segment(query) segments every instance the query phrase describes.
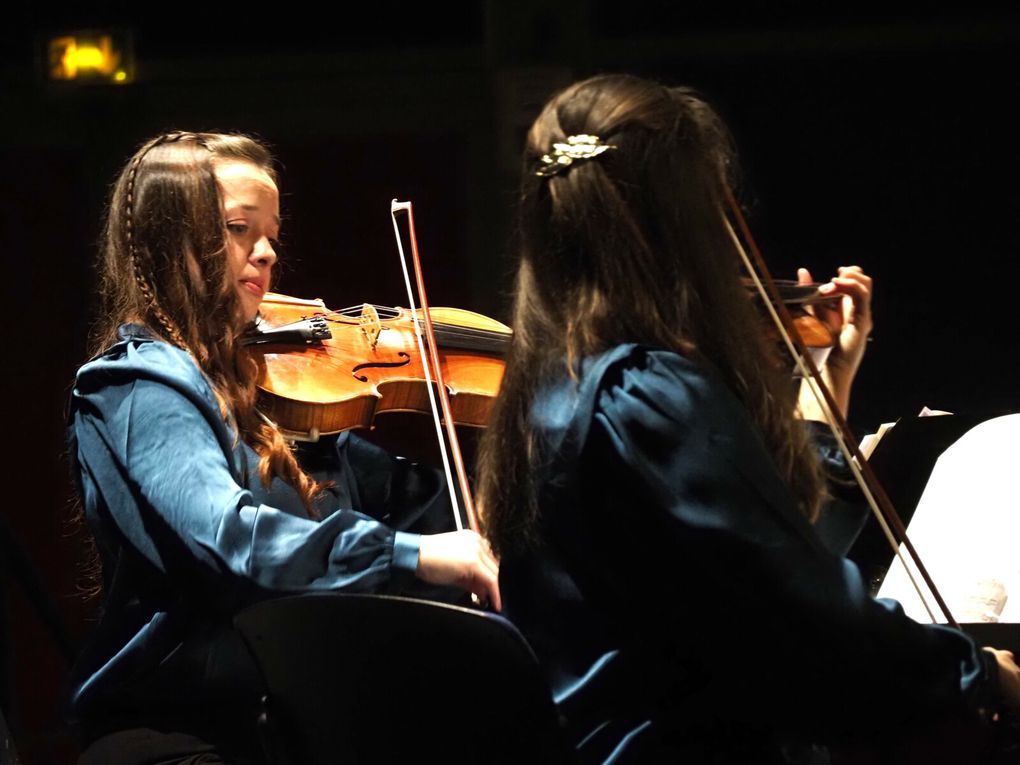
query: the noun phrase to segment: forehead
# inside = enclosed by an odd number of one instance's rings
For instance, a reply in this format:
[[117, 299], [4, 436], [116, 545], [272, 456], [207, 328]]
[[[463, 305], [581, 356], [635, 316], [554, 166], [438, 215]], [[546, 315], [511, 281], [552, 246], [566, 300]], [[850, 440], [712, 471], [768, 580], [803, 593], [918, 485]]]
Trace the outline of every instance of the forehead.
[[245, 206], [278, 205], [278, 189], [271, 176], [263, 169], [251, 163], [242, 161], [215, 161], [213, 167], [215, 176], [223, 191], [225, 204], [241, 204]]

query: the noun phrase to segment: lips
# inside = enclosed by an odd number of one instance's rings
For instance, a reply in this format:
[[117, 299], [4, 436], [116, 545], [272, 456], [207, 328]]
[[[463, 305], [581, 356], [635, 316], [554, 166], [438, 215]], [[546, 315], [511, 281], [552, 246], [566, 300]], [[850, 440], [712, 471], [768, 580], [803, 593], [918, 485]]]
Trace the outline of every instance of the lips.
[[239, 281], [244, 289], [260, 299], [262, 298], [266, 290], [265, 286], [259, 280], [251, 279], [244, 279]]

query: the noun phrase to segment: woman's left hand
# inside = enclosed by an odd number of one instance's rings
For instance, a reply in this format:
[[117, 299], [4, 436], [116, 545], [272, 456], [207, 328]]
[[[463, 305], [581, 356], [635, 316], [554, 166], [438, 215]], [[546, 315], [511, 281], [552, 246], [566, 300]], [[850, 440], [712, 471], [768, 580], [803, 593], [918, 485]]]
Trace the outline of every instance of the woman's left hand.
[[[867, 340], [873, 327], [871, 305], [873, 281], [858, 265], [838, 267], [836, 276], [819, 287], [819, 292], [826, 296], [842, 296], [837, 307], [814, 306], [815, 316], [826, 323], [837, 339], [822, 371], [823, 378], [845, 416], [849, 405], [850, 388], [864, 356]], [[798, 271], [798, 283], [809, 284], [813, 281], [810, 272], [801, 267]]]

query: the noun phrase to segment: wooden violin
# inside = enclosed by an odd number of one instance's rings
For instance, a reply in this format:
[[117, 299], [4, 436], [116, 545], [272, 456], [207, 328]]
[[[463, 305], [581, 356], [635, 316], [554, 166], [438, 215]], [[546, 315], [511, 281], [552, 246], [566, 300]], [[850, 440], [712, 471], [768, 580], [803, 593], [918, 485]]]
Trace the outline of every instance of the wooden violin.
[[[408, 309], [364, 305], [329, 311], [323, 301], [298, 298], [277, 293], [265, 293], [255, 330], [244, 338], [244, 344], [259, 368], [260, 409], [290, 437], [314, 440], [321, 436], [358, 428], [371, 428], [377, 414], [392, 412], [430, 412], [424, 372], [414, 334], [420, 328]], [[505, 353], [513, 331], [508, 326], [483, 315], [460, 308], [431, 308], [441, 362], [456, 424], [484, 427], [502, 379]], [[791, 312], [797, 333], [820, 366], [835, 341], [829, 327], [805, 308], [832, 299], [818, 295], [817, 285], [802, 285], [792, 281], [778, 283], [783, 302]]]
[[[340, 310], [329, 310], [321, 300], [307, 300], [268, 292], [261, 303], [255, 331], [246, 336], [243, 343], [259, 368], [260, 408], [287, 436], [309, 440], [350, 429], [372, 427], [376, 414], [400, 411], [431, 412], [426, 380], [415, 336], [421, 326], [408, 309], [379, 307], [367, 304]], [[502, 379], [504, 367], [503, 357], [511, 336], [510, 328], [488, 317], [458, 308], [431, 308], [444, 379], [453, 408], [454, 423], [484, 427]]]
[[[790, 315], [793, 330], [809, 353], [816, 367], [822, 368], [837, 339], [830, 327], [809, 310], [814, 306], [838, 305], [841, 296], [822, 295], [818, 290], [820, 283], [802, 284], [795, 281], [774, 279], [774, 282], [780, 299]], [[777, 330], [762, 310], [767, 334], [777, 343], [782, 342]], [[745, 287], [759, 300], [754, 283], [745, 278]]]

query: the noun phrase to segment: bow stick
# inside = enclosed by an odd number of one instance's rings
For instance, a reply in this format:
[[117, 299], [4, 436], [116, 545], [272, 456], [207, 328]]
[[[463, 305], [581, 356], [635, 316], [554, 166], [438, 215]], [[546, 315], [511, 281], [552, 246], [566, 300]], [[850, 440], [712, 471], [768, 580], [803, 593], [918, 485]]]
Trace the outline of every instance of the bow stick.
[[[829, 426], [847, 461], [858, 484], [895, 554], [903, 560], [899, 547], [906, 549], [949, 625], [958, 628], [957, 624], [908, 537], [902, 521], [860, 450], [831, 393], [822, 379], [818, 369], [799, 336], [793, 329], [792, 319], [782, 300], [746, 222], [731, 191], [726, 189], [729, 210], [748, 246], [746, 250], [728, 218], [723, 214], [723, 222], [732, 241], [784, 341], [826, 415]], [[908, 566], [903, 566], [932, 621], [936, 621], [934, 614]]]
[[[391, 203], [391, 214], [409, 305], [416, 328], [420, 326], [417, 319], [418, 315], [397, 220], [397, 213], [406, 211], [413, 264], [418, 294], [420, 298], [425, 338], [428, 344], [428, 354], [423, 346], [422, 330], [416, 331], [415, 335], [423, 368], [448, 487], [450, 492], [455, 524], [458, 531], [463, 528], [460, 510], [452, 478], [449, 459], [440, 421], [439, 411], [441, 407], [457, 476], [469, 528], [477, 532], [479, 528], [465, 468], [454, 423], [448, 393], [438, 355], [438, 347], [430, 314], [418, 250], [411, 202], [399, 202], [394, 199]], [[434, 371], [441, 405], [437, 406], [433, 389], [430, 365]]]

